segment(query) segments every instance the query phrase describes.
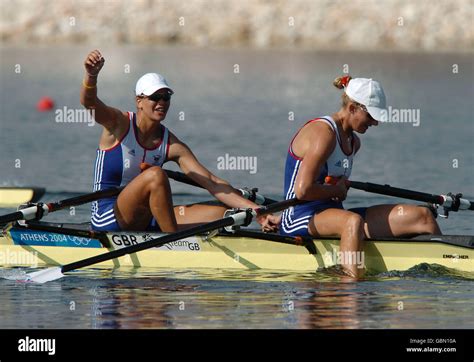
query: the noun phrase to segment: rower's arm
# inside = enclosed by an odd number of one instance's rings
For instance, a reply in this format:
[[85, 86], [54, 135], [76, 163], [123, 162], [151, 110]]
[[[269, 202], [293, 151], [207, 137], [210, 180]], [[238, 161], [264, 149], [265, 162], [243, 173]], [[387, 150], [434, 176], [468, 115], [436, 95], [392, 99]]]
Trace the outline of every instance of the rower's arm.
[[239, 191], [234, 188], [226, 181], [214, 175], [199, 162], [188, 146], [179, 140], [175, 135], [170, 132], [170, 139], [169, 160], [176, 162], [184, 173], [193, 180], [206, 189], [217, 199], [229, 207], [250, 208], [257, 208], [258, 205], [242, 197]]
[[324, 165], [336, 146], [336, 138], [334, 133], [329, 127], [324, 124], [314, 124], [311, 128], [311, 132], [306, 135], [308, 141], [295, 139], [295, 141], [300, 141], [305, 144], [304, 150], [304, 154], [299, 156], [303, 157], [295, 182], [295, 196], [301, 200], [324, 200], [339, 196], [340, 191], [339, 186], [331, 185], [323, 185], [316, 182]]
[[99, 73], [105, 62], [105, 61], [101, 54], [97, 49], [88, 54], [84, 63], [85, 69], [85, 73], [80, 94], [80, 103], [91, 112], [96, 122], [102, 125], [109, 130], [113, 131], [118, 127], [126, 115], [116, 108], [110, 107], [103, 103], [97, 96], [97, 80]]
[[103, 103], [97, 96], [97, 77], [93, 78], [86, 74], [81, 89], [80, 100], [81, 104], [90, 111], [93, 116], [95, 121], [110, 130], [116, 128], [118, 124], [125, 117], [125, 114], [116, 108], [110, 107]]

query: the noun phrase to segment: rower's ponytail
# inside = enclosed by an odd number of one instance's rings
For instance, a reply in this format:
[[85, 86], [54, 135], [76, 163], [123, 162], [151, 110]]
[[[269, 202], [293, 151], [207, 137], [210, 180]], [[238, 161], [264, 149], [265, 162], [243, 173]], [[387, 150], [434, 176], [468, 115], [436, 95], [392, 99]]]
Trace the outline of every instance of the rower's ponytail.
[[339, 77], [334, 80], [333, 83], [334, 86], [339, 89], [342, 89], [347, 86], [349, 82], [352, 78], [350, 75], [346, 75], [346, 76]]

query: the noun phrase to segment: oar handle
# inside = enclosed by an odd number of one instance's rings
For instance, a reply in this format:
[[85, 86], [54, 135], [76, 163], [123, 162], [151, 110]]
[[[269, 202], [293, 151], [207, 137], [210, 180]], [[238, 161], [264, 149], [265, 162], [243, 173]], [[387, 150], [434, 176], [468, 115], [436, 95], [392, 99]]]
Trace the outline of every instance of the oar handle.
[[48, 205], [41, 203], [25, 208], [12, 213], [0, 216], [0, 226], [8, 223], [17, 221], [22, 220], [28, 220], [39, 219], [50, 212]]

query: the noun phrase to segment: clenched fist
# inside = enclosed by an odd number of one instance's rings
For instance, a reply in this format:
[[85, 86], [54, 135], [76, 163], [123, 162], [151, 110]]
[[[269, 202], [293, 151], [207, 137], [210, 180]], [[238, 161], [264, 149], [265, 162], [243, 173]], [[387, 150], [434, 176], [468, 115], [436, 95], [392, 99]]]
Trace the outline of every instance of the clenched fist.
[[84, 64], [86, 72], [91, 76], [97, 76], [102, 68], [105, 62], [105, 60], [99, 51], [100, 50], [94, 50], [88, 54], [85, 60]]

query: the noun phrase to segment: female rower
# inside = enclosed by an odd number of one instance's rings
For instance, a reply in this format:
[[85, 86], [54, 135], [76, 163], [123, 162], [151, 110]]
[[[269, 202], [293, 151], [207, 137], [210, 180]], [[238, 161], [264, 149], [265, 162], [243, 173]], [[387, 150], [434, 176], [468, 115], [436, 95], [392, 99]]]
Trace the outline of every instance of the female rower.
[[[406, 204], [392, 205], [382, 205], [347, 210], [343, 208], [342, 201], [346, 198], [347, 192], [345, 181], [350, 176], [354, 157], [360, 147], [360, 140], [355, 133], [364, 134], [369, 127], [378, 125], [386, 106], [385, 94], [379, 82], [370, 79], [345, 77], [335, 79], [334, 84], [337, 88], [344, 89], [341, 108], [331, 116], [326, 116], [308, 121], [293, 138], [290, 144], [285, 169], [285, 199], [295, 198], [311, 201], [285, 210], [281, 216], [280, 233], [293, 236], [300, 235], [319, 237], [340, 236], [340, 248], [344, 271], [355, 277], [362, 275], [364, 268], [353, 261], [361, 259], [347, 257], [363, 250], [363, 242], [364, 238], [397, 237], [416, 234], [442, 234], [429, 208]], [[327, 176], [340, 178], [336, 185], [324, 183]]]
[[[97, 96], [97, 77], [105, 61], [98, 49], [88, 54], [84, 62], [85, 72], [80, 98], [81, 104], [92, 111], [96, 122], [104, 126], [96, 157], [94, 179], [94, 191], [120, 186], [126, 186], [119, 196], [100, 200], [93, 203], [91, 220], [93, 229], [110, 231], [129, 230], [158, 230], [169, 232], [222, 218], [226, 208], [225, 206], [193, 205], [173, 207], [170, 185], [166, 174], [161, 167], [167, 161], [175, 161], [184, 173], [207, 190], [227, 207], [258, 208], [256, 204], [240, 196], [240, 193], [227, 182], [214, 175], [202, 165], [198, 161], [190, 149], [162, 124], [168, 111], [173, 93], [164, 77], [155, 73], [147, 73], [139, 79], [136, 85], [136, 112], [124, 112], [103, 103]], [[257, 219], [265, 230], [272, 230], [276, 225], [270, 223], [271, 216], [264, 216]]]

